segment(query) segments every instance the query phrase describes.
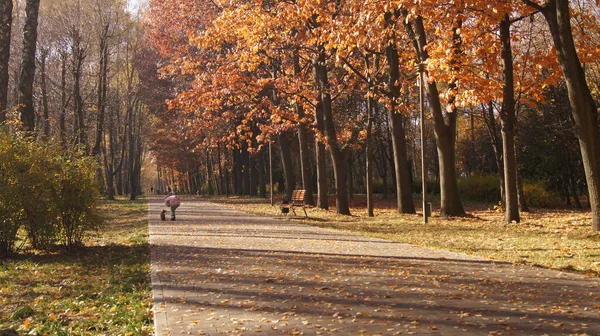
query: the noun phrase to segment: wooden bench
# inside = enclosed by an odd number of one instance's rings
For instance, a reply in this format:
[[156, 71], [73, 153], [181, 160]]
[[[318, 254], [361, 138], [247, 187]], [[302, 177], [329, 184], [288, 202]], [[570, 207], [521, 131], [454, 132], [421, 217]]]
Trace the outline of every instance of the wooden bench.
[[[293, 212], [294, 216], [297, 216], [295, 208], [301, 207], [304, 211], [305, 217], [308, 217], [305, 208], [305, 190], [293, 190], [291, 198], [287, 203], [282, 203], [280, 207], [283, 215], [287, 215], [290, 209]], [[288, 208], [288, 211], [283, 210]]]

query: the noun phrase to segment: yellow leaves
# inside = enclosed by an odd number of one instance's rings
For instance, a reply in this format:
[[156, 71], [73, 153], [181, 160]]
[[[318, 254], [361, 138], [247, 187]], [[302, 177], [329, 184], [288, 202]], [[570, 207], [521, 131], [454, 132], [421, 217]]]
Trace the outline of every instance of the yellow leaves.
[[30, 326], [32, 322], [32, 317], [29, 317], [25, 319], [20, 328], [21, 330], [25, 330], [29, 329]]

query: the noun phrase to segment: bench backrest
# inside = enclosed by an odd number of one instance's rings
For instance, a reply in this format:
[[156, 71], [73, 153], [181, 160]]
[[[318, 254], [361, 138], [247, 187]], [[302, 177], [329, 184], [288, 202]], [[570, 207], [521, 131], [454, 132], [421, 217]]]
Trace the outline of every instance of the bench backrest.
[[304, 202], [305, 190], [294, 190], [291, 197], [291, 201], [296, 202]]

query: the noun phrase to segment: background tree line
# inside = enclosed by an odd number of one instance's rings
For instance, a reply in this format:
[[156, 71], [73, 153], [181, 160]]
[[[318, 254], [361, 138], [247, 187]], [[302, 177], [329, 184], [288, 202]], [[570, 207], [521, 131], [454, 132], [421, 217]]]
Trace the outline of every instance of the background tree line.
[[140, 17], [131, 13], [126, 1], [116, 0], [15, 1], [11, 0], [1, 0], [2, 20], [0, 59], [0, 122], [13, 129], [16, 121], [34, 138], [53, 143], [59, 143], [65, 148], [81, 147], [86, 154], [96, 157], [98, 165], [98, 179], [102, 192], [112, 199], [116, 195], [130, 194], [133, 200], [140, 192], [141, 164], [145, 151], [146, 105], [142, 103], [138, 77], [138, 69], [144, 56], [139, 53], [143, 39], [143, 28], [140, 22]]
[[79, 245], [85, 233], [99, 224], [94, 205], [99, 192], [112, 200], [117, 195], [127, 195], [134, 200], [141, 192], [142, 162], [146, 152], [146, 140], [148, 107], [143, 102], [138, 75], [140, 67], [144, 66], [144, 56], [141, 52], [144, 37], [141, 17], [122, 0], [77, 0], [51, 1], [29, 0], [1, 0], [0, 5], [0, 127], [1, 144], [0, 211], [5, 214], [0, 231], [0, 254], [8, 254], [14, 250], [20, 228], [26, 229], [28, 240], [34, 248], [45, 248], [59, 242], [67, 246]]
[[[421, 146], [425, 149], [426, 174], [434, 191], [440, 194], [440, 216], [464, 216], [464, 197], [502, 202], [508, 222], [519, 221], [519, 210], [527, 210], [527, 191], [539, 198], [541, 191], [549, 192], [534, 204], [558, 205], [556, 199], [562, 197], [564, 203], [591, 207], [594, 229], [599, 229], [597, 171], [598, 143], [597, 98], [598, 8], [586, 1], [425, 1], [416, 4], [408, 1], [185, 1], [150, 1], [148, 31], [154, 43], [157, 71], [165, 88], [166, 105], [154, 108], [162, 126], [153, 140], [162, 184], [177, 184], [183, 191], [265, 195], [269, 144], [278, 146], [274, 158], [274, 175], [288, 197], [299, 186], [308, 190], [309, 202], [328, 209], [328, 193], [335, 195], [336, 212], [350, 214], [349, 202], [355, 192], [367, 192], [368, 212], [372, 214], [374, 189], [385, 195], [396, 194], [398, 213], [415, 213], [412, 192], [418, 190]], [[420, 136], [418, 76], [423, 76], [426, 114], [424, 144]], [[469, 182], [474, 176], [492, 176], [487, 181]]]

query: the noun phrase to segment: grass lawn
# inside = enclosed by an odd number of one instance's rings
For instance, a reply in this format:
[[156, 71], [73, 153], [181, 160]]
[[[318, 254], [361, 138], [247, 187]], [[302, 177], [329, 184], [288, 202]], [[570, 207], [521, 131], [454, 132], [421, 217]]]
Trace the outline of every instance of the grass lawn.
[[[493, 205], [466, 204], [467, 218], [440, 218], [436, 213], [436, 207], [434, 202], [434, 213], [428, 224], [424, 225], [421, 215], [398, 215], [395, 210], [395, 200], [376, 200], [375, 205], [375, 217], [370, 218], [366, 214], [366, 201], [358, 196], [351, 204], [352, 217], [335, 214], [335, 200], [330, 198], [330, 211], [313, 208], [307, 210], [309, 218], [305, 219], [302, 210], [297, 211], [298, 216], [285, 219], [316, 226], [332, 228], [410, 244], [438, 249], [444, 249], [497, 260], [541, 266], [547, 268], [576, 272], [596, 277], [600, 277], [600, 233], [591, 231], [591, 215], [589, 211], [577, 210], [566, 210], [534, 209], [529, 213], [522, 213], [521, 223], [507, 224], [503, 222], [503, 213], [493, 209]], [[247, 212], [271, 217], [280, 216], [278, 201], [271, 207], [269, 199], [238, 197], [210, 197], [209, 200], [228, 205]], [[416, 201], [417, 206], [421, 203]]]
[[105, 218], [105, 225], [99, 232], [95, 232], [86, 242], [86, 246], [70, 252], [60, 250], [50, 253], [26, 250], [18, 255], [6, 260], [0, 260], [0, 330], [13, 329], [24, 335], [149, 335], [153, 333], [153, 322], [150, 281], [150, 258], [148, 242], [147, 203], [145, 199], [134, 202], [123, 200], [100, 202], [100, 212]]

